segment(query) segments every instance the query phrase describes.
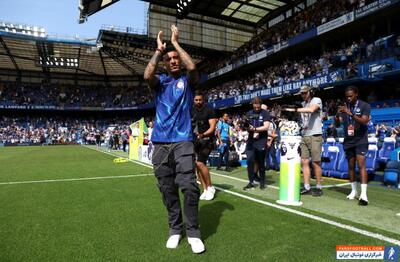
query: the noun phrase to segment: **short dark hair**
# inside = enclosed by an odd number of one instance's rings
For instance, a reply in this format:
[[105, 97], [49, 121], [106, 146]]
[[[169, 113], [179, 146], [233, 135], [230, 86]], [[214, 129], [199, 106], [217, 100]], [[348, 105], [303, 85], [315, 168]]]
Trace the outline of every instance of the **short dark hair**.
[[205, 96], [203, 92], [200, 90], [196, 90], [195, 92], [195, 96], [200, 96], [204, 97]]
[[253, 97], [252, 104], [262, 104], [262, 99], [259, 97], [255, 97], [254, 99]]
[[357, 87], [352, 85], [353, 86], [349, 86], [345, 89], [345, 93], [351, 91], [355, 93], [356, 94], [358, 94], [358, 88]]
[[163, 59], [163, 61], [168, 53], [173, 51], [177, 52], [175, 48], [174, 47], [174, 46], [167, 44], [167, 45], [164, 51], [162, 57]]

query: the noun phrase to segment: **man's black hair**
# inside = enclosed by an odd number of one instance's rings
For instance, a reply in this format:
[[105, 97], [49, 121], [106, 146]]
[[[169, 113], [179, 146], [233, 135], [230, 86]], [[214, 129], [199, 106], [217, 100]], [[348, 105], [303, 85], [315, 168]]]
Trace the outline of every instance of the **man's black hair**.
[[167, 53], [172, 51], [176, 51], [175, 47], [173, 45], [169, 44], [167, 44], [166, 48], [163, 53], [163, 59], [164, 57]]
[[202, 90], [196, 90], [195, 92], [195, 96], [200, 96], [205, 97], [205, 95]]
[[348, 86], [345, 90], [345, 92], [351, 91], [355, 93], [356, 94], [358, 94], [358, 88], [355, 86]]

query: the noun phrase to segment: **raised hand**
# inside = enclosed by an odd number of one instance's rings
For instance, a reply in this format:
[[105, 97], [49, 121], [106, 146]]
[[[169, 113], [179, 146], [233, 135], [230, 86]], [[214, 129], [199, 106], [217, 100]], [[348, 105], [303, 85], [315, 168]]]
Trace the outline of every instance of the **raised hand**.
[[178, 39], [179, 33], [178, 29], [175, 24], [172, 24], [171, 27], [172, 34], [171, 37], [171, 43], [178, 43]]
[[159, 49], [163, 52], [164, 52], [166, 48], [166, 43], [164, 42], [163, 44], [163, 32], [161, 31], [159, 31], [157, 38], [157, 49]]

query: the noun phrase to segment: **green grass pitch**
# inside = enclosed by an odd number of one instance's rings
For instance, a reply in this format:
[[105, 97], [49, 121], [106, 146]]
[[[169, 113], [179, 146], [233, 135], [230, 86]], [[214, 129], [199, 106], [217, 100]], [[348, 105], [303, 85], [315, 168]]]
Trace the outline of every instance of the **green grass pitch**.
[[[123, 152], [112, 151], [115, 156], [80, 146], [56, 146], [52, 147], [28, 147], [0, 148], [0, 261], [335, 261], [335, 245], [394, 245], [388, 242], [354, 232], [233, 195], [227, 192], [219, 191], [214, 201], [200, 203], [200, 227], [207, 251], [203, 254], [195, 256], [184, 238], [177, 250], [165, 249], [168, 229], [166, 213], [151, 168], [130, 162], [117, 164], [112, 161], [117, 156], [125, 156]], [[320, 198], [304, 197], [302, 207], [290, 208], [295, 210], [385, 236], [393, 240], [400, 241], [400, 219], [399, 190], [384, 188], [373, 183], [368, 188], [370, 206], [360, 208], [356, 202], [344, 200], [349, 187], [340, 185], [346, 182], [324, 179], [324, 196]], [[246, 193], [240, 189], [247, 183], [245, 169], [239, 168], [230, 173], [212, 171], [212, 179], [217, 187], [274, 204], [278, 196], [279, 174], [275, 172], [268, 172], [268, 187], [266, 191], [254, 190]]]

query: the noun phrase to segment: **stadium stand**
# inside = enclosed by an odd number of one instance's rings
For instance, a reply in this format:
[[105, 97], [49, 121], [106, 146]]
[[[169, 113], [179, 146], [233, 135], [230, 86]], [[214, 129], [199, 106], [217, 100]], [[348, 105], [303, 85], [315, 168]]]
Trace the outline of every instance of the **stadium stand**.
[[[207, 89], [209, 105], [218, 111], [225, 110], [232, 112], [236, 140], [245, 143], [246, 137], [238, 124], [252, 97], [259, 96], [268, 101], [272, 116], [278, 105], [296, 102], [298, 89], [303, 83], [308, 83], [317, 88], [324, 104], [324, 131], [328, 129], [342, 99], [341, 92], [346, 85], [353, 84], [362, 86], [363, 95], [373, 108], [370, 135], [370, 144], [367, 161], [368, 172], [372, 174], [379, 168], [378, 164], [388, 162], [391, 150], [400, 145], [399, 130], [400, 117], [399, 106], [400, 89], [396, 82], [400, 72], [400, 30], [397, 25], [398, 19], [396, 2], [362, 1], [319, 1], [283, 1], [257, 22], [248, 20], [248, 17], [227, 16], [220, 20], [211, 8], [201, 5], [190, 11], [200, 15], [213, 14], [209, 21], [197, 20], [204, 25], [212, 21], [216, 29], [210, 29], [196, 42], [188, 36], [194, 34], [193, 27], [178, 20], [178, 25], [182, 30], [182, 44], [194, 58], [202, 73], [201, 88]], [[125, 119], [129, 114], [137, 120], [141, 115], [151, 116], [154, 111], [153, 98], [140, 76], [154, 51], [156, 31], [141, 32], [128, 27], [121, 27], [108, 25], [101, 28], [96, 42], [77, 39], [60, 39], [49, 35], [43, 31], [41, 36], [27, 35], [13, 30], [10, 23], [2, 22], [0, 28], [0, 116], [4, 117], [0, 125], [0, 140], [3, 144], [30, 143], [40, 143], [42, 135], [46, 137], [46, 143], [92, 143], [96, 134], [106, 135], [110, 126], [123, 133], [128, 130], [129, 122], [115, 121], [102, 113], [107, 112], [117, 119]], [[325, 136], [323, 156], [332, 159], [323, 165], [325, 175], [343, 178], [347, 177], [347, 165], [342, 148], [343, 128], [337, 128], [334, 137]], [[168, 20], [165, 15], [175, 14], [176, 3], [172, 1], [159, 1], [149, 6], [151, 22], [163, 27]], [[26, 112], [47, 112], [41, 117], [33, 115], [28, 119], [19, 115], [10, 118], [9, 113], [14, 111]], [[82, 23], [90, 15], [98, 11], [85, 5], [81, 10]], [[82, 113], [74, 123], [73, 117], [58, 114], [65, 111]], [[204, 35], [211, 34], [217, 35], [214, 30], [226, 30], [210, 42]], [[96, 115], [97, 121], [84, 116], [85, 112]], [[390, 28], [378, 18], [385, 14]], [[254, 26], [263, 23], [263, 30], [254, 30]], [[192, 20], [193, 15], [183, 12], [182, 16]], [[379, 28], [380, 34], [369, 33], [374, 28]], [[366, 17], [370, 17], [367, 24], [362, 21]], [[231, 36], [227, 33], [226, 28], [232, 29]], [[316, 40], [320, 45], [314, 45], [310, 40]], [[241, 40], [227, 41], [228, 37]], [[243, 33], [232, 33], [235, 29]], [[239, 8], [231, 11], [240, 13]]]

